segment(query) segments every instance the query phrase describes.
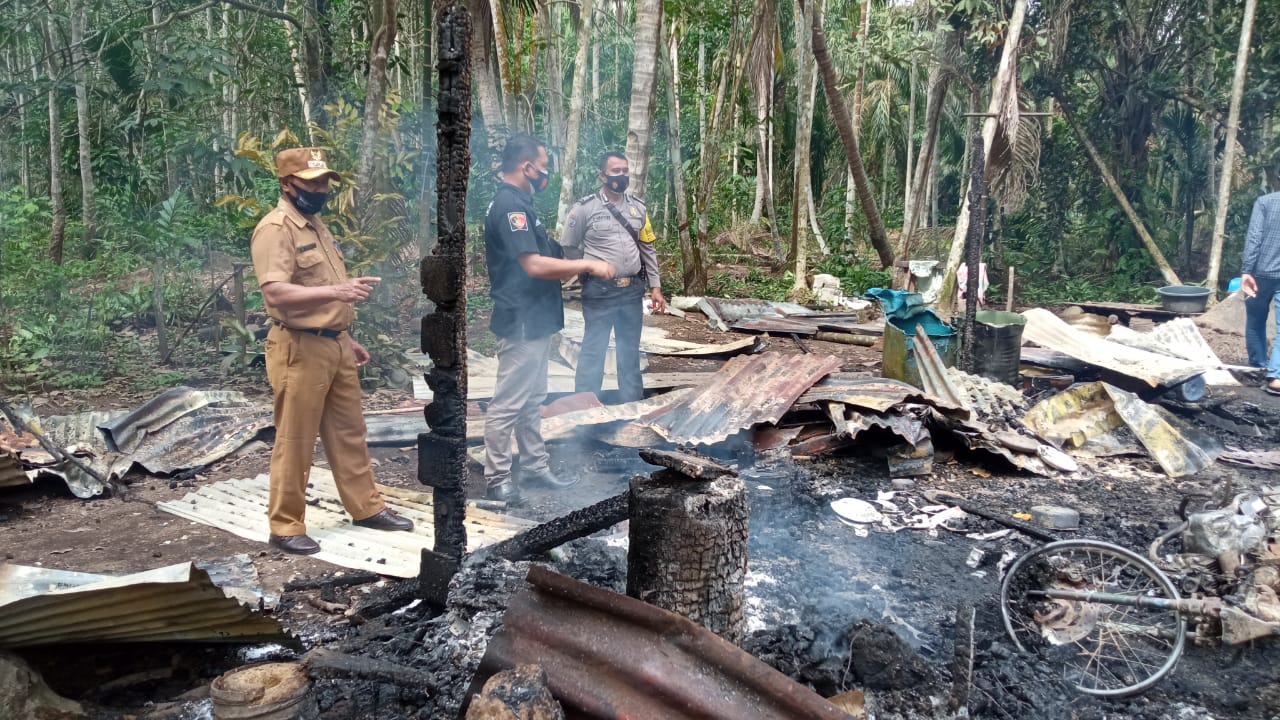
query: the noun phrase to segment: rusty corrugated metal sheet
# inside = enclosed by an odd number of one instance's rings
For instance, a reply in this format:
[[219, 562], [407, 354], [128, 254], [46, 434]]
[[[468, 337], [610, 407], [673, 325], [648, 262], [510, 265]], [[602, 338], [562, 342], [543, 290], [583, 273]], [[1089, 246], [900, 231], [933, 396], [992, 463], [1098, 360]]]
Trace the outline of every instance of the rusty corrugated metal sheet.
[[805, 403], [837, 402], [876, 412], [886, 412], [903, 403], [928, 404], [942, 411], [967, 417], [968, 411], [961, 405], [926, 392], [904, 382], [895, 379], [837, 373], [833, 373], [820, 381], [800, 396], [798, 402]]
[[570, 718], [600, 719], [635, 718], [674, 720], [846, 720], [849, 716], [831, 703], [691, 620], [648, 604], [532, 566], [527, 577], [528, 587], [514, 596], [503, 618], [503, 627], [490, 642], [472, 685], [475, 692], [496, 672], [523, 664], [537, 664], [545, 670], [549, 687]]
[[759, 355], [733, 357], [702, 386], [693, 388], [688, 395], [670, 406], [644, 416], [640, 422], [656, 431], [669, 442], [707, 444], [722, 440], [741, 430], [760, 423], [776, 422], [802, 393], [823, 377], [839, 368], [841, 360], [831, 355], [783, 355], [774, 351]]
[[26, 485], [31, 483], [31, 479], [23, 469], [15, 456], [7, 452], [0, 450], [0, 487], [9, 487]]
[[932, 396], [943, 399], [948, 404], [968, 410], [972, 408], [969, 398], [957, 389], [948, 376], [946, 366], [923, 327], [917, 325], [915, 337], [916, 358], [923, 389]]
[[808, 308], [793, 303], [768, 301], [755, 299], [736, 299], [705, 297], [698, 300], [696, 307], [707, 316], [709, 326], [721, 330], [727, 330], [729, 326], [744, 319], [761, 316], [781, 316], [786, 314], [808, 312]]
[[188, 640], [211, 641], [239, 641], [282, 638], [283, 634], [277, 622], [245, 606], [237, 597], [253, 596], [250, 587], [226, 592], [210, 579], [210, 574], [190, 562], [118, 577], [0, 563], [0, 647], [22, 647], [78, 642], [134, 642]]
[[1072, 327], [1050, 312], [1040, 308], [1034, 308], [1022, 313], [1027, 320], [1022, 336], [1024, 340], [1068, 355], [1084, 362], [1138, 379], [1152, 387], [1176, 385], [1204, 372], [1207, 365], [1129, 347], [1094, 336]]
[[731, 324], [732, 329], [736, 331], [781, 334], [813, 335], [820, 330], [818, 324], [804, 320], [785, 317], [759, 316], [741, 320]]

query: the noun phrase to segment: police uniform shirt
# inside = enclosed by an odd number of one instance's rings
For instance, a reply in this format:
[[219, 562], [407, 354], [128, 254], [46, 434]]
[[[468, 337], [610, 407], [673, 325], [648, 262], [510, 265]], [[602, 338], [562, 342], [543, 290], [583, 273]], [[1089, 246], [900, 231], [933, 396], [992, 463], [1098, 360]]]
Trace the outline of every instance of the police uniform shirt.
[[[255, 274], [260, 286], [272, 282], [282, 282], [308, 287], [336, 285], [348, 281], [343, 257], [327, 227], [315, 219], [309, 219], [296, 209], [287, 197], [282, 196], [276, 207], [259, 222], [252, 237], [251, 250]], [[314, 307], [302, 309], [285, 309], [267, 305], [267, 312], [275, 321], [288, 327], [342, 330], [348, 329], [354, 318], [354, 304], [335, 300]]]
[[486, 213], [484, 234], [488, 272], [494, 306], [490, 326], [495, 335], [509, 339], [528, 340], [546, 337], [559, 331], [564, 325], [560, 281], [533, 278], [526, 273], [519, 263], [519, 255], [533, 253], [556, 258], [562, 257], [559, 246], [550, 239], [545, 228], [537, 217], [529, 193], [509, 183], [500, 183], [494, 198]]
[[648, 288], [661, 287], [656, 252], [653, 245], [656, 238], [644, 202], [626, 193], [614, 206], [638, 236], [638, 243], [609, 209], [609, 201], [601, 190], [579, 200], [569, 213], [561, 241], [567, 256], [604, 260], [612, 265], [620, 278], [639, 275], [643, 268]]

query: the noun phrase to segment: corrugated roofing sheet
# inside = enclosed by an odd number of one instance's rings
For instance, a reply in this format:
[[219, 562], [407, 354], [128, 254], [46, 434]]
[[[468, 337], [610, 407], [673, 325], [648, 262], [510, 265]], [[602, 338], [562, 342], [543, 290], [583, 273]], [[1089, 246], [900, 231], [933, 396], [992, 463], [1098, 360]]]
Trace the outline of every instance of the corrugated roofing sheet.
[[238, 641], [279, 638], [283, 635], [276, 621], [251, 609], [237, 598], [253, 600], [254, 589], [241, 586], [253, 571], [247, 555], [238, 557], [233, 564], [249, 566], [248, 574], [223, 567], [210, 570], [234, 588], [224, 589], [212, 580], [209, 573], [190, 562], [118, 577], [0, 563], [0, 647], [19, 647], [76, 642], [135, 642], [173, 640]]
[[1228, 370], [1219, 368], [1223, 363], [1206, 341], [1193, 320], [1184, 317], [1160, 324], [1150, 333], [1137, 332], [1121, 325], [1112, 328], [1108, 340], [1141, 349], [1173, 356], [1214, 368], [1203, 373], [1206, 384], [1218, 386], [1236, 386], [1240, 384]]
[[840, 367], [840, 359], [829, 355], [784, 355], [774, 351], [759, 355], [733, 357], [704, 384], [691, 390], [687, 396], [668, 407], [645, 416], [640, 422], [656, 431], [669, 442], [678, 443], [710, 444], [727, 438], [740, 430], [761, 423], [776, 422], [809, 387]]
[[908, 383], [889, 378], [862, 376], [840, 373], [833, 373], [820, 381], [801, 395], [797, 402], [803, 403], [838, 402], [877, 412], [886, 412], [903, 403], [928, 404], [942, 411], [967, 417], [967, 412], [962, 405], [922, 391]]
[[[307, 494], [310, 503], [306, 512], [308, 534], [320, 543], [322, 551], [313, 557], [340, 566], [404, 578], [416, 577], [419, 573], [421, 550], [434, 546], [434, 512], [431, 494], [378, 485], [379, 489], [389, 507], [415, 522], [413, 532], [387, 532], [353, 526], [341, 503], [331, 472], [324, 468], [312, 467]], [[230, 480], [206, 486], [177, 500], [157, 503], [159, 509], [186, 519], [219, 528], [240, 537], [266, 544], [269, 534], [267, 519], [268, 475], [261, 474], [253, 478]], [[535, 524], [528, 521], [485, 511], [469, 505], [465, 514], [469, 551], [507, 538]]]
[[731, 324], [732, 329], [736, 331], [781, 334], [813, 335], [819, 331], [819, 324], [805, 320], [787, 317], [759, 316], [741, 320]]
[[1204, 372], [1206, 365], [1154, 353], [1114, 343], [1072, 327], [1050, 312], [1040, 308], [1032, 308], [1023, 313], [1027, 320], [1022, 336], [1024, 340], [1064, 353], [1084, 362], [1138, 379], [1152, 387], [1176, 385]]
[[677, 720], [848, 720], [849, 716], [833, 704], [695, 622], [649, 604], [565, 577], [535, 565], [527, 576], [528, 587], [513, 597], [496, 636], [490, 641], [468, 697], [496, 672], [524, 664], [536, 664], [545, 670], [550, 689], [569, 717], [607, 720], [634, 718]]

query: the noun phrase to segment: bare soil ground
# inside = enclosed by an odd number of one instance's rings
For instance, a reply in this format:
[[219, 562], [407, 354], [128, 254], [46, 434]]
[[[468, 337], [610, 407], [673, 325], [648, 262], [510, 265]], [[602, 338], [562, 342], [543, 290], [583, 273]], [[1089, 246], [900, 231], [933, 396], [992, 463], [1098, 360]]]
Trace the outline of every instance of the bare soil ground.
[[[751, 572], [751, 635], [744, 647], [826, 695], [855, 687], [870, 688], [876, 717], [940, 717], [949, 674], [956, 607], [977, 607], [977, 671], [969, 710], [976, 717], [1274, 717], [1280, 714], [1280, 686], [1273, 670], [1280, 657], [1278, 642], [1237, 649], [1190, 647], [1175, 674], [1141, 698], [1111, 702], [1082, 698], [1060, 685], [1050, 664], [1014, 652], [999, 623], [997, 561], [1006, 549], [1025, 550], [1032, 545], [1016, 537], [982, 544], [953, 534], [906, 530], [860, 536], [829, 513], [826, 502], [844, 496], [871, 498], [891, 485], [885, 462], [869, 447], [752, 476], [750, 451], [728, 446], [721, 454], [747, 468], [752, 509]], [[269, 449], [255, 445], [186, 482], [139, 475], [132, 477], [128, 499], [77, 500], [56, 482], [0, 492], [0, 556], [13, 563], [100, 572], [137, 571], [179, 562], [249, 553], [268, 591], [279, 593], [292, 578], [332, 575], [342, 570], [319, 561], [287, 555], [156, 510], [155, 503], [180, 497], [195, 487], [267, 471]], [[1163, 479], [1149, 458], [1116, 458], [1070, 480], [1023, 475], [985, 459], [958, 452], [917, 485], [947, 490], [1000, 513], [1017, 513], [1039, 504], [1068, 505], [1081, 511], [1080, 537], [1101, 538], [1139, 551], [1174, 522], [1180, 497], [1228, 482], [1241, 492], [1275, 480], [1263, 472], [1216, 465], [1192, 478]], [[85, 701], [95, 717], [198, 717], [209, 678], [247, 660], [293, 656], [289, 650], [167, 645], [132, 648], [51, 648], [23, 653], [58, 691]], [[308, 646], [331, 645], [392, 658], [431, 673], [446, 688], [424, 699], [382, 685], [355, 690], [330, 684], [321, 688], [324, 717], [445, 718], [465, 685], [462, 671], [448, 664], [446, 628], [417, 611], [385, 619], [375, 629], [355, 627], [310, 605], [304, 593], [286, 593], [278, 616]], [[545, 520], [623, 491], [630, 476], [648, 468], [632, 451], [595, 445], [552, 444], [553, 470], [584, 478], [570, 491], [529, 490], [522, 516]], [[1280, 440], [1280, 400], [1248, 386], [1218, 398], [1257, 418], [1263, 437], [1246, 437], [1207, 427], [1235, 446], [1269, 450]], [[553, 561], [557, 570], [609, 588], [625, 577], [625, 552], [575, 542]], [[137, 405], [155, 392], [109, 391], [68, 391], [42, 396], [37, 410], [45, 415]], [[379, 483], [416, 488], [416, 448], [374, 448]], [[880, 349], [806, 341], [809, 351], [839, 356], [844, 371], [878, 374]], [[699, 314], [680, 319], [668, 316], [646, 318], [679, 339], [723, 343], [728, 337], [705, 327]], [[651, 357], [649, 372], [715, 370], [718, 360]], [[339, 588], [324, 599], [353, 606], [397, 587], [386, 581], [378, 586]], [[367, 411], [414, 403], [408, 391], [381, 390], [366, 396]], [[269, 403], [265, 378], [251, 376], [234, 384], [252, 396]], [[801, 352], [791, 339], [770, 339], [770, 350]], [[986, 551], [977, 569], [964, 565], [975, 545]], [[972, 517], [967, 530], [990, 531], [1000, 526]], [[148, 679], [136, 679], [142, 668], [169, 668]], [[402, 342], [416, 346], [415, 325], [409, 325]], [[884, 672], [894, 662], [917, 672]], [[211, 377], [196, 382], [225, 385]]]

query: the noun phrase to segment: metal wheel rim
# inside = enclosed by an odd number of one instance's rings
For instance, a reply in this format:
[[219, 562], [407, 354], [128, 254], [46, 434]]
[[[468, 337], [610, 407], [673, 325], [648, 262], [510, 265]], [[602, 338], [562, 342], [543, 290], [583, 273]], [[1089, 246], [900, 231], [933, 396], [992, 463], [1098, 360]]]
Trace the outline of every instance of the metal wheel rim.
[[[1010, 567], [1002, 582], [1000, 596], [1002, 618], [1006, 631], [1020, 651], [1028, 650], [1019, 639], [1010, 610], [1009, 592], [1012, 582], [1027, 563], [1044, 556], [1067, 551], [1094, 551], [1123, 561], [1135, 568], [1152, 581], [1170, 599], [1177, 599], [1179, 595], [1171, 580], [1151, 562], [1137, 554], [1117, 545], [1095, 540], [1065, 540], [1048, 544], [1023, 555]], [[1174, 610], [1158, 611], [1172, 615], [1175, 637], [1164, 662], [1143, 680], [1118, 688], [1101, 688], [1085, 686], [1079, 683], [1073, 684], [1078, 691], [1100, 697], [1123, 697], [1141, 693], [1156, 684], [1173, 670], [1185, 647], [1186, 635], [1186, 620]]]

